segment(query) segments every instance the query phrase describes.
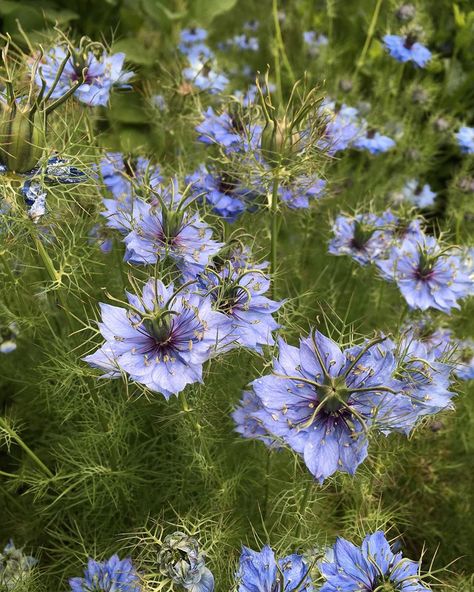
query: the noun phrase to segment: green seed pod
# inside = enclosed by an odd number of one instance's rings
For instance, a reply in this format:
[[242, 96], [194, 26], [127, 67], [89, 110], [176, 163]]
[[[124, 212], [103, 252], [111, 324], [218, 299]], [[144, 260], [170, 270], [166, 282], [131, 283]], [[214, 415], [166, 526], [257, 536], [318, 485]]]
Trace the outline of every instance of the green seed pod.
[[300, 136], [299, 132], [292, 131], [289, 123], [286, 117], [280, 119], [268, 120], [266, 125], [262, 133], [262, 153], [266, 161], [271, 165], [275, 165], [288, 163], [299, 150], [299, 146]]
[[33, 109], [28, 105], [13, 104], [5, 106], [2, 110], [0, 121], [0, 162], [6, 166], [9, 171], [17, 173], [25, 173], [33, 169], [39, 162], [46, 146], [46, 117], [44, 112]]

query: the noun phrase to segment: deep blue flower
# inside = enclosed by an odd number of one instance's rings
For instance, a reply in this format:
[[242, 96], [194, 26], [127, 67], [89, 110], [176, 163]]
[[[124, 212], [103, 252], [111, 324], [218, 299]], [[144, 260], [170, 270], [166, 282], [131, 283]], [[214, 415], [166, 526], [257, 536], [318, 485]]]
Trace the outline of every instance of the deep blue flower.
[[459, 130], [455, 135], [462, 152], [469, 154], [474, 154], [474, 127], [462, 126]]
[[78, 100], [92, 106], [106, 106], [109, 100], [111, 90], [114, 86], [123, 87], [135, 73], [125, 72], [123, 68], [125, 57], [125, 53], [118, 53], [109, 55], [104, 50], [101, 56], [97, 57], [92, 51], [87, 51], [84, 56], [81, 49], [75, 50], [76, 54], [81, 56], [79, 60], [72, 57], [68, 60], [56, 86], [52, 88], [61, 64], [67, 58], [67, 49], [61, 45], [51, 49], [45, 57], [36, 75], [36, 83], [41, 87], [43, 79], [46, 83], [46, 90], [53, 88], [50, 98], [58, 98], [65, 94], [82, 76], [82, 72], [86, 73], [84, 83], [79, 86], [74, 93]]
[[106, 561], [100, 562], [89, 558], [87, 567], [84, 571], [84, 577], [76, 577], [69, 580], [71, 592], [139, 592], [141, 589], [138, 576], [129, 557], [121, 561], [116, 553]]
[[312, 200], [321, 198], [324, 194], [324, 190], [326, 185], [326, 181], [317, 177], [301, 177], [301, 176], [290, 182], [279, 186], [279, 196], [283, 203], [292, 209], [308, 208]]
[[392, 240], [392, 235], [387, 225], [394, 219], [384, 214], [381, 217], [371, 213], [365, 213], [354, 216], [338, 215], [333, 226], [334, 238], [330, 241], [328, 251], [334, 255], [348, 255], [363, 266], [375, 260], [385, 253]]
[[231, 263], [227, 263], [219, 272], [209, 267], [200, 277], [200, 283], [203, 289], [213, 302], [213, 307], [227, 317], [232, 329], [223, 345], [228, 348], [239, 347], [245, 347], [262, 353], [262, 345], [270, 346], [274, 344], [272, 332], [279, 328], [278, 323], [274, 320], [273, 315], [281, 306], [282, 302], [275, 302], [264, 295], [270, 290], [270, 278], [262, 271], [251, 268], [244, 268], [236, 269]]
[[414, 411], [410, 399], [401, 394], [403, 383], [393, 378], [393, 374], [396, 369], [396, 361], [392, 352], [377, 346], [385, 338], [377, 338], [361, 346], [342, 351], [335, 342], [316, 331], [306, 338], [301, 338], [299, 348], [288, 345], [285, 341], [279, 339], [279, 358], [273, 361], [273, 373], [257, 379], [251, 384], [263, 408], [252, 414], [267, 431], [268, 435], [289, 446], [302, 456], [306, 465], [315, 478], [321, 482], [338, 470], [353, 474], [367, 455], [368, 440], [367, 436], [369, 428], [376, 428], [385, 433], [395, 430], [408, 433], [413, 425]]
[[396, 282], [409, 307], [424, 310], [434, 308], [449, 314], [453, 308], [460, 308], [458, 300], [473, 294], [473, 282], [471, 278], [463, 267], [461, 257], [452, 253], [453, 249], [447, 250], [442, 248], [434, 237], [423, 235], [416, 237], [408, 237], [399, 244], [392, 248], [387, 259], [375, 261], [385, 278]]
[[416, 36], [412, 34], [409, 34], [405, 37], [397, 35], [385, 35], [383, 38], [384, 43], [390, 54], [393, 57], [400, 62], [406, 62], [411, 61], [420, 67], [424, 67], [431, 58], [431, 52], [424, 46], [420, 43], [416, 41]]
[[186, 28], [181, 31], [180, 36], [181, 43], [188, 46], [198, 43], [204, 42], [207, 38], [208, 34], [206, 30], [202, 28], [194, 27]]
[[38, 563], [37, 559], [23, 553], [22, 549], [17, 549], [11, 539], [0, 554], [0, 589], [8, 591], [18, 590], [26, 584], [29, 573], [34, 565]]
[[432, 191], [429, 184], [421, 185], [417, 179], [413, 179], [406, 182], [402, 191], [404, 199], [419, 208], [427, 208], [433, 206], [436, 197], [436, 193]]
[[230, 330], [227, 317], [213, 310], [211, 300], [188, 290], [175, 291], [172, 284], [165, 286], [160, 280], [150, 279], [144, 287], [141, 297], [127, 293], [130, 309], [105, 304], [101, 304], [102, 319], [98, 326], [106, 342], [97, 352], [83, 359], [90, 364], [105, 371], [108, 378], [118, 377], [120, 372], [126, 372], [133, 381], [144, 385], [151, 390], [163, 394], [166, 399], [184, 389], [186, 385], [202, 381], [203, 364], [216, 352], [221, 340], [225, 340]]
[[431, 592], [420, 582], [420, 563], [404, 558], [401, 552], [394, 553], [382, 530], [366, 536], [360, 548], [343, 538], [338, 538], [333, 548], [319, 565], [320, 570], [326, 581], [318, 592]]
[[214, 175], [209, 172], [205, 165], [201, 165], [198, 170], [186, 179], [187, 183], [192, 184], [192, 191], [194, 196], [202, 196], [212, 206], [212, 211], [230, 222], [234, 222], [245, 209], [245, 204], [242, 198], [245, 196], [245, 190], [239, 191], [239, 187], [232, 177], [224, 173], [218, 175]]
[[377, 131], [373, 129], [369, 129], [365, 134], [356, 138], [352, 145], [356, 148], [369, 151], [372, 154], [379, 154], [389, 150], [395, 146], [395, 141], [389, 137], [381, 134]]
[[230, 153], [240, 151], [246, 152], [250, 149], [256, 149], [260, 142], [261, 127], [257, 125], [246, 125], [241, 116], [237, 115], [232, 115], [224, 111], [218, 116], [210, 106], [205, 113], [203, 113], [204, 120], [196, 127], [196, 131], [199, 133], [198, 140], [206, 144], [216, 144], [222, 147], [226, 153]]
[[244, 546], [240, 557], [239, 568], [237, 574], [237, 581], [239, 585], [238, 592], [312, 592], [313, 588], [309, 573], [309, 568], [302, 555], [292, 554], [277, 561], [272, 549], [266, 544], [259, 553]]

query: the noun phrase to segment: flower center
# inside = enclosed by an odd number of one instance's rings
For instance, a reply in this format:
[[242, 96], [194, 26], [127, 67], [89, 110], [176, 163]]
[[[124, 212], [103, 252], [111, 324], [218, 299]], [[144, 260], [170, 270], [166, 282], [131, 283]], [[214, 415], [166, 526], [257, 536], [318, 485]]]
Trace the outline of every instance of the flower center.
[[350, 391], [347, 387], [344, 377], [341, 376], [329, 379], [323, 386], [318, 389], [321, 396], [321, 401], [323, 410], [330, 414], [340, 411], [345, 406], [350, 395]]
[[386, 579], [382, 576], [378, 576], [375, 580], [372, 588], [373, 592], [398, 592], [400, 589], [397, 584]]
[[149, 319], [144, 320], [143, 324], [149, 335], [153, 337], [158, 345], [163, 345], [170, 341], [171, 335], [171, 329], [169, 321], [166, 317], [160, 316], [159, 317], [151, 320]]
[[417, 36], [415, 33], [411, 32], [405, 37], [404, 47], [407, 49], [411, 49], [416, 42], [417, 40]]
[[368, 242], [372, 236], [374, 232], [374, 228], [368, 226], [357, 220], [356, 219], [354, 226], [354, 232], [351, 244], [355, 249], [359, 250], [363, 249]]

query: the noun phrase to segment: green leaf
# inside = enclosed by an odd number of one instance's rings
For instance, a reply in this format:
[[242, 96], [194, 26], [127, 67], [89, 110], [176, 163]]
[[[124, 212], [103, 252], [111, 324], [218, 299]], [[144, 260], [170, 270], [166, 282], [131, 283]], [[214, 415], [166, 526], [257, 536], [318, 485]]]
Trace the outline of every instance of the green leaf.
[[126, 38], [118, 41], [112, 47], [113, 52], [124, 52], [126, 55], [126, 60], [133, 63], [141, 65], [152, 65], [156, 58], [156, 49], [146, 48], [140, 40], [135, 38]]
[[202, 25], [208, 25], [218, 16], [232, 9], [236, 4], [237, 0], [191, 0], [191, 14], [194, 19]]
[[108, 115], [110, 119], [118, 122], [132, 124], [141, 124], [149, 122], [149, 118], [146, 112], [146, 105], [139, 94], [131, 92], [125, 93], [117, 93], [112, 97], [110, 109]]
[[163, 19], [163, 16], [170, 20], [170, 21], [179, 20], [187, 16], [187, 11], [178, 12], [174, 12], [168, 9], [163, 3], [158, 0], [142, 0], [142, 5], [143, 9], [147, 14], [149, 16], [158, 22]]

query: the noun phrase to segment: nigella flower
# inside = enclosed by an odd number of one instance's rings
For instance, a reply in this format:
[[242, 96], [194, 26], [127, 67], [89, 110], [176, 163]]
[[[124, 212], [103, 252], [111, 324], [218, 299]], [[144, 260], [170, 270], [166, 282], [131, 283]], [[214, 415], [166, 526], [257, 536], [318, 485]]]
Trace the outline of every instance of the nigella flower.
[[260, 440], [268, 446], [274, 447], [278, 446], [276, 440], [270, 437], [262, 422], [255, 414], [265, 409], [258, 396], [251, 390], [247, 390], [242, 393], [242, 398], [237, 407], [231, 414], [235, 424], [235, 431], [245, 438]]
[[84, 577], [75, 577], [70, 579], [69, 582], [71, 592], [139, 592], [141, 589], [138, 576], [133, 566], [132, 561], [128, 558], [120, 560], [118, 555], [116, 553], [106, 561], [100, 562], [89, 558], [88, 564], [84, 571]]
[[288, 345], [284, 340], [279, 339], [279, 357], [273, 361], [273, 372], [253, 381], [252, 386], [264, 409], [252, 413], [267, 431], [268, 435], [289, 446], [302, 457], [310, 472], [321, 483], [338, 470], [354, 474], [357, 468], [367, 455], [369, 428], [376, 428], [385, 433], [395, 430], [407, 433], [412, 428], [414, 417], [413, 407], [408, 397], [399, 394], [404, 386], [392, 376], [396, 368], [395, 358], [391, 351], [377, 347], [385, 338], [376, 338], [361, 346], [342, 351], [334, 341], [316, 331], [308, 337], [300, 339], [300, 348]]
[[255, 551], [243, 546], [237, 574], [238, 592], [313, 592], [313, 587], [309, 573], [309, 567], [301, 555], [293, 554], [277, 560], [272, 549], [266, 544], [261, 551]]
[[333, 548], [319, 565], [320, 570], [326, 581], [318, 592], [336, 592], [340, 591], [355, 592], [431, 592], [422, 584], [420, 574], [420, 562], [416, 562], [403, 557], [401, 552], [394, 553], [382, 530], [378, 531], [365, 537], [360, 548], [343, 538], [338, 538]]
[[411, 61], [420, 67], [424, 67], [431, 58], [431, 53], [427, 48], [417, 41], [417, 37], [415, 33], [410, 33], [405, 37], [397, 35], [385, 35], [383, 38], [384, 43], [390, 54], [393, 57], [400, 62], [407, 62]]
[[302, 33], [304, 42], [308, 49], [309, 54], [313, 57], [317, 56], [321, 47], [324, 47], [328, 45], [329, 41], [327, 37], [314, 31], [306, 31]]
[[[78, 100], [90, 106], [107, 106], [112, 86], [123, 87], [135, 73], [123, 71], [125, 56], [124, 52], [109, 55], [104, 49], [101, 55], [97, 55], [90, 49], [98, 44], [89, 43], [71, 51], [63, 46], [57, 46], [51, 49], [45, 57], [35, 76], [36, 83], [41, 87], [44, 80], [47, 90], [52, 89], [59, 73], [59, 79], [51, 94], [51, 98], [58, 98], [64, 95], [76, 82], [84, 77], [83, 83], [75, 90], [74, 94]], [[62, 63], [67, 58], [66, 64], [61, 73], [60, 68]]]
[[264, 295], [270, 290], [270, 279], [263, 271], [250, 268], [243, 268], [237, 269], [229, 262], [218, 272], [209, 266], [204, 273], [199, 276], [199, 282], [205, 292], [212, 299], [214, 309], [225, 315], [228, 319], [232, 330], [227, 336], [225, 344], [227, 348], [236, 347], [245, 347], [262, 353], [262, 346], [275, 344], [271, 333], [280, 327], [272, 316], [281, 306], [283, 302], [275, 302]]
[[18, 336], [19, 332], [18, 327], [16, 323], [12, 322], [6, 326], [0, 326], [0, 353], [5, 354], [11, 353], [17, 349], [17, 345], [16, 340]]
[[474, 380], [474, 342], [470, 340], [466, 341], [459, 341], [458, 344], [459, 352], [455, 369], [455, 373], [458, 379], [463, 380]]
[[453, 308], [460, 308], [458, 300], [471, 295], [473, 290], [473, 280], [463, 267], [461, 257], [453, 254], [453, 249], [442, 248], [434, 237], [423, 235], [407, 238], [390, 250], [388, 258], [376, 262], [385, 279], [391, 280], [396, 282], [409, 307], [424, 310], [434, 308], [449, 314]]
[[245, 196], [245, 190], [240, 190], [234, 178], [224, 172], [223, 173], [214, 175], [209, 172], [205, 165], [201, 165], [198, 170], [187, 178], [186, 182], [191, 184], [193, 195], [204, 197], [211, 207], [213, 212], [222, 217], [230, 222], [234, 222], [245, 209], [245, 204], [242, 198]]
[[185, 80], [191, 83], [201, 91], [207, 91], [211, 94], [215, 94], [223, 92], [229, 81], [227, 77], [222, 73], [218, 71], [215, 61], [211, 56], [204, 54], [200, 51], [195, 50], [189, 53], [188, 58], [189, 66], [183, 69], [182, 73]]
[[432, 191], [429, 184], [421, 185], [417, 179], [413, 179], [406, 182], [402, 192], [404, 199], [419, 208], [427, 208], [433, 206], [436, 197], [436, 193]]
[[257, 125], [247, 125], [240, 114], [236, 113], [229, 113], [225, 111], [217, 115], [210, 106], [205, 113], [203, 113], [204, 120], [196, 127], [196, 131], [199, 133], [198, 140], [209, 145], [216, 144], [222, 147], [226, 153], [256, 149], [260, 141], [261, 127]]
[[158, 557], [158, 561], [161, 573], [171, 579], [171, 581], [186, 590], [192, 592], [213, 592], [214, 588], [214, 578], [212, 573], [205, 565], [205, 554], [200, 551], [197, 540], [180, 531], [176, 531], [164, 539], [163, 545]]
[[255, 52], [259, 50], [259, 42], [258, 38], [250, 36], [244, 33], [245, 34], [236, 35], [230, 40], [230, 44], [243, 50], [251, 51]]
[[469, 154], [474, 154], [474, 127], [462, 126], [459, 130], [455, 135], [462, 152]]
[[204, 42], [207, 38], [208, 34], [206, 30], [202, 28], [194, 27], [183, 29], [180, 34], [180, 39], [181, 43], [185, 46], [189, 46], [198, 43]]
[[229, 331], [228, 321], [225, 316], [212, 310], [210, 299], [185, 289], [174, 290], [173, 284], [166, 286], [158, 279], [150, 279], [144, 287], [141, 297], [127, 293], [129, 304], [128, 309], [101, 303], [102, 320], [98, 327], [106, 342], [97, 352], [83, 359], [91, 365], [106, 371], [106, 377], [117, 377], [119, 372], [127, 372], [132, 380], [144, 385], [151, 390], [163, 394], [166, 399], [184, 389], [186, 385], [202, 381], [203, 364], [215, 353], [220, 341], [226, 337]]
[[11, 539], [0, 554], [0, 589], [10, 591], [18, 590], [22, 583], [25, 584], [31, 570], [38, 561], [34, 557], [24, 554], [22, 550], [16, 548]]
[[318, 145], [323, 149], [327, 150], [329, 154], [334, 154], [339, 151], [344, 150], [357, 138], [360, 133], [361, 121], [360, 123], [358, 110], [345, 104], [337, 105], [335, 101], [331, 101], [325, 100], [319, 110], [319, 115], [325, 123], [324, 137], [319, 140]]
[[223, 244], [212, 240], [212, 229], [195, 214], [191, 213], [188, 208], [188, 197], [175, 193], [174, 202], [168, 205], [162, 197], [158, 206], [142, 203], [140, 216], [134, 219], [132, 230], [125, 238], [126, 250], [125, 259], [131, 263], [140, 264], [153, 264], [160, 260], [170, 259], [182, 273], [185, 279], [191, 279], [204, 270], [213, 256], [217, 254]]
[[308, 208], [312, 200], [323, 197], [326, 184], [326, 181], [315, 176], [316, 177], [299, 177], [289, 183], [283, 184], [279, 187], [279, 195], [281, 199], [289, 208], [293, 209]]
[[372, 262], [382, 255], [386, 250], [390, 243], [391, 237], [390, 233], [386, 231], [387, 219], [385, 215], [379, 217], [371, 213], [365, 213], [354, 216], [338, 215], [333, 226], [334, 238], [330, 241], [328, 251], [334, 255], [349, 255], [356, 261], [362, 265]]
[[371, 128], [363, 135], [356, 138], [353, 144], [355, 148], [369, 151], [372, 154], [377, 154], [386, 152], [395, 146], [395, 141], [389, 137], [381, 134], [377, 131]]

